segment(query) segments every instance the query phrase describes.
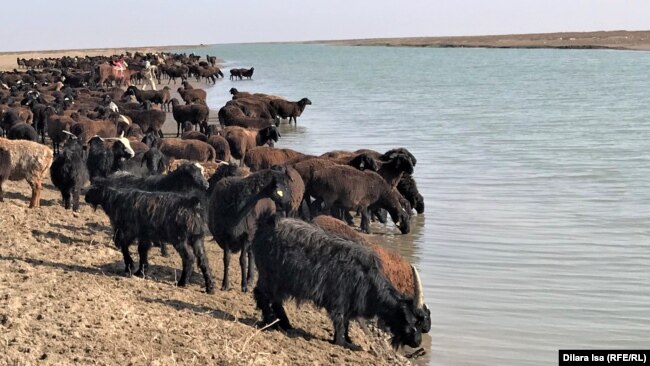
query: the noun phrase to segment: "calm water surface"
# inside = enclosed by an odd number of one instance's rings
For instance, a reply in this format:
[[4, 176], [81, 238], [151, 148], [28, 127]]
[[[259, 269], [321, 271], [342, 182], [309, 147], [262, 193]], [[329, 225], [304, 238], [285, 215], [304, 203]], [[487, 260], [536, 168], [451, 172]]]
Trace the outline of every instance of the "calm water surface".
[[209, 105], [219, 107], [229, 99], [228, 88], [282, 95], [294, 101], [307, 96], [313, 101], [295, 127], [283, 126], [279, 146], [316, 154], [335, 149], [372, 148], [381, 151], [404, 145], [418, 157], [415, 176], [426, 203], [426, 212], [415, 219], [412, 233], [400, 236], [393, 225], [372, 227], [381, 241], [401, 252], [419, 268], [434, 321], [427, 362], [432, 365], [556, 365], [558, 348], [648, 348], [650, 339], [650, 127], [649, 121], [650, 81], [650, 53], [610, 51], [377, 48], [278, 44], [274, 45], [231, 45], [195, 50], [202, 55], [209, 53], [226, 59], [226, 67], [255, 67], [254, 81], [219, 81], [209, 94]]

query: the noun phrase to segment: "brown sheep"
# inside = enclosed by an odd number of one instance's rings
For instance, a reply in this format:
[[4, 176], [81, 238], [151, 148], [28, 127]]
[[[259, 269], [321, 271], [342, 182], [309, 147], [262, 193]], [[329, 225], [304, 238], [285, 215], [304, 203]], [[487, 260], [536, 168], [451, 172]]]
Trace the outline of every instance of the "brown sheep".
[[179, 87], [177, 91], [181, 97], [188, 105], [192, 103], [197, 103], [206, 104], [207, 94], [205, 90], [201, 89], [186, 89]]
[[271, 126], [256, 130], [235, 126], [231, 126], [224, 129], [224, 136], [228, 143], [230, 148], [232, 157], [236, 159], [240, 160], [240, 165], [243, 165], [243, 161], [248, 150], [257, 146], [261, 146], [268, 143], [272, 145], [281, 137], [279, 132], [275, 126]]
[[386, 182], [379, 174], [368, 170], [360, 171], [350, 166], [338, 165], [340, 166], [329, 167], [315, 172], [308, 190], [314, 198], [323, 202], [325, 206], [325, 213], [329, 213], [333, 208], [341, 208], [345, 210], [361, 211], [361, 227], [362, 231], [369, 233], [370, 215], [369, 206], [386, 209], [403, 234], [410, 232], [410, 216], [402, 207], [400, 200], [401, 195]]
[[[218, 161], [216, 162], [203, 162], [199, 163], [203, 168], [203, 174], [206, 179], [209, 179], [217, 170], [221, 165], [227, 164], [228, 162]], [[176, 170], [180, 166], [186, 163], [195, 163], [185, 159], [172, 159], [170, 162], [168, 171], [170, 172]]]
[[269, 103], [263, 100], [254, 98], [239, 98], [239, 99], [228, 101], [225, 106], [231, 106], [239, 108], [246, 116], [256, 118], [275, 119], [277, 116], [277, 112], [271, 107]]
[[270, 102], [271, 106], [277, 111], [279, 117], [284, 119], [288, 118], [290, 124], [293, 118], [294, 124], [297, 124], [297, 117], [301, 116], [302, 113], [307, 105], [311, 105], [313, 103], [307, 98], [303, 98], [296, 102], [287, 101], [283, 100], [274, 100]]
[[40, 206], [40, 195], [42, 187], [42, 181], [44, 176], [48, 171], [52, 163], [53, 157], [53, 152], [48, 147], [35, 142], [23, 140], [9, 140], [4, 138], [0, 138], [0, 150], [6, 151], [0, 155], [0, 202], [3, 201], [3, 196], [2, 185], [6, 179], [14, 181], [25, 179], [32, 189], [32, 195], [29, 207], [36, 208]]
[[207, 143], [197, 140], [184, 140], [177, 138], [167, 138], [159, 140], [158, 149], [165, 155], [171, 158], [178, 159], [184, 159], [199, 162], [208, 162], [206, 161], [214, 162], [216, 158], [216, 153], [214, 148]]
[[239, 107], [232, 105], [227, 105], [219, 109], [218, 116], [219, 121], [222, 126], [238, 126], [246, 128], [253, 128], [258, 129], [274, 125], [277, 126], [279, 125], [278, 121], [269, 118], [253, 117], [247, 116]]
[[430, 311], [424, 302], [422, 285], [417, 270], [401, 256], [397, 253], [373, 242], [369, 236], [358, 232], [349, 226], [344, 222], [329, 216], [321, 215], [313, 218], [312, 223], [318, 226], [329, 233], [358, 243], [371, 249], [377, 256], [383, 272], [396, 289], [405, 297], [413, 300], [417, 307], [422, 309], [427, 315], [422, 325], [422, 332], [427, 333], [430, 329]]
[[71, 126], [70, 131], [76, 136], [80, 138], [84, 145], [95, 135], [105, 138], [108, 138], [117, 136], [117, 126], [112, 120], [92, 120], [81, 118], [78, 122]]
[[229, 144], [227, 140], [223, 136], [217, 135], [213, 135], [208, 138], [206, 142], [212, 146], [215, 150], [217, 159], [223, 161], [231, 161], [231, 152]]
[[186, 140], [198, 140], [200, 141], [207, 142], [208, 138], [206, 135], [198, 131], [186, 131], [181, 135], [181, 139]]
[[60, 144], [65, 143], [71, 135], [71, 134], [63, 132], [65, 131], [69, 133], [72, 126], [77, 123], [76, 121], [71, 118], [66, 116], [52, 115], [49, 119], [47, 126], [48, 130], [48, 136], [51, 138], [54, 154], [59, 154]]
[[252, 171], [256, 171], [269, 168], [274, 165], [282, 165], [287, 164], [287, 162], [293, 159], [306, 157], [308, 156], [292, 149], [277, 149], [272, 147], [260, 146], [249, 149], [244, 159], [244, 164], [249, 167]]

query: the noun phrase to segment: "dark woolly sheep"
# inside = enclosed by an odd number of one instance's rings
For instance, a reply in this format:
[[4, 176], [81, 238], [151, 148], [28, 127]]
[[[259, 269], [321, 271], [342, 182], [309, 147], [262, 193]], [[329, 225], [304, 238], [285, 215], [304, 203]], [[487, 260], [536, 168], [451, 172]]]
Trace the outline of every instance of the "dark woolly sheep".
[[212, 191], [218, 182], [225, 178], [230, 177], [245, 177], [250, 175], [250, 170], [244, 167], [240, 167], [232, 162], [227, 164], [220, 164], [214, 172], [208, 179], [209, 186], [208, 191], [208, 195], [211, 195]]
[[274, 165], [270, 167], [270, 169], [278, 171], [285, 173], [289, 176], [289, 184], [291, 191], [291, 199], [290, 206], [285, 212], [288, 217], [297, 217], [300, 212], [302, 202], [305, 191], [305, 186], [303, 181], [300, 175], [293, 167], [284, 165]]
[[204, 168], [197, 163], [187, 163], [181, 165], [175, 170], [166, 175], [156, 175], [144, 177], [127, 172], [118, 172], [109, 176], [104, 184], [110, 186], [118, 188], [132, 188], [146, 191], [169, 192], [178, 192], [180, 193], [192, 191], [203, 192], [208, 189], [208, 183], [203, 174]]
[[67, 141], [62, 152], [55, 157], [50, 168], [50, 174], [53, 185], [61, 191], [63, 205], [66, 210], [71, 208], [75, 212], [79, 210], [79, 199], [81, 190], [89, 179], [89, 174], [83, 158], [83, 147], [80, 141], [75, 138]]
[[205, 280], [206, 292], [210, 294], [214, 292], [214, 283], [208, 259], [205, 253], [203, 239], [205, 234], [204, 229], [206, 216], [201, 197], [168, 192], [148, 192], [132, 189], [118, 189], [101, 185], [104, 180], [98, 179], [99, 185], [93, 185], [86, 194], [85, 201], [95, 207], [100, 205], [109, 218], [114, 231], [114, 239], [116, 246], [122, 251], [127, 275], [134, 269], [134, 262], [129, 253], [128, 247], [134, 240], [138, 239], [138, 250], [140, 261], [136, 275], [144, 275], [148, 265], [148, 252], [153, 243], [171, 243], [181, 256], [182, 262], [182, 272], [177, 286], [183, 287], [188, 283], [192, 274], [193, 265], [196, 258]]
[[230, 148], [232, 157], [236, 159], [240, 160], [240, 165], [243, 165], [246, 154], [249, 149], [266, 144], [273, 146], [281, 136], [276, 127], [272, 126], [267, 127], [257, 130], [248, 129], [236, 126], [232, 126], [224, 129], [224, 136], [228, 143]]
[[397, 189], [416, 211], [418, 214], [422, 214], [424, 211], [424, 200], [422, 196], [419, 192], [415, 180], [411, 174], [404, 174], [401, 178], [397, 186]]
[[271, 170], [263, 170], [243, 178], [239, 177], [229, 177], [217, 182], [212, 189], [209, 206], [209, 228], [215, 239], [224, 252], [224, 275], [222, 285], [222, 290], [226, 290], [230, 287], [228, 278], [230, 257], [232, 252], [236, 253], [241, 251], [240, 258], [241, 274], [242, 278], [241, 285], [242, 291], [246, 292], [248, 288], [248, 281], [252, 281], [254, 271], [250, 243], [255, 233], [257, 217], [263, 209], [275, 211], [274, 201], [282, 210], [289, 206], [291, 198], [291, 193], [287, 174]]
[[47, 127], [48, 135], [51, 138], [54, 154], [58, 154], [60, 149], [60, 144], [66, 142], [71, 136], [75, 136], [69, 132], [72, 126], [77, 123], [72, 118], [65, 116], [54, 115], [49, 118]]
[[270, 102], [271, 106], [275, 109], [280, 117], [284, 119], [288, 118], [290, 124], [292, 119], [296, 125], [297, 123], [297, 117], [300, 117], [306, 106], [306, 105], [310, 105], [313, 103], [307, 98], [303, 98], [297, 102], [293, 102], [277, 99]]
[[47, 128], [49, 117], [51, 115], [54, 113], [54, 109], [44, 104], [34, 104], [32, 107], [32, 111], [34, 115], [34, 127], [38, 133], [41, 137], [41, 143], [45, 144], [45, 132]]
[[360, 211], [362, 216], [361, 225], [362, 231], [369, 233], [370, 214], [369, 207], [386, 209], [403, 234], [410, 232], [410, 216], [401, 205], [400, 200], [401, 195], [394, 189], [378, 174], [367, 170], [361, 171], [349, 166], [333, 166], [315, 172], [308, 190], [313, 197], [322, 200], [325, 205], [325, 213], [336, 207], [346, 210]]
[[231, 158], [231, 151], [230, 146], [227, 140], [223, 136], [217, 135], [211, 135], [206, 142], [214, 148], [216, 153], [216, 159], [219, 160], [228, 162]]
[[21, 122], [21, 123], [16, 124], [10, 128], [7, 132], [7, 138], [14, 140], [26, 140], [31, 141], [38, 142], [38, 134], [34, 128], [30, 125]]
[[[110, 149], [105, 148], [103, 138], [96, 136], [89, 140], [88, 156], [86, 162], [91, 183], [98, 177], [105, 177], [114, 172], [120, 169], [123, 163], [123, 159], [130, 159], [136, 155], [131, 147], [129, 140], [123, 137], [115, 138], [115, 141]], [[105, 139], [109, 141], [114, 139]]]
[[421, 332], [417, 325], [421, 314], [414, 302], [402, 296], [382, 271], [380, 261], [371, 250], [356, 243], [328, 233], [314, 225], [290, 218], [280, 219], [273, 213], [265, 212], [260, 216], [252, 246], [259, 277], [254, 293], [257, 306], [262, 312], [262, 324], [270, 324], [279, 318], [278, 326], [284, 330], [293, 329], [282, 304], [288, 297], [301, 301], [311, 301], [319, 308], [325, 309], [333, 323], [334, 329], [333, 343], [355, 350], [361, 349], [353, 343], [348, 334], [350, 320], [357, 318], [378, 318], [392, 335], [392, 346], [397, 347], [403, 345], [418, 347], [421, 343]]
[[181, 127], [185, 122], [189, 122], [196, 127], [196, 126], [200, 126], [202, 132], [205, 132], [209, 117], [210, 110], [206, 105], [202, 104], [180, 105], [179, 101], [175, 98], [171, 99], [173, 119], [177, 122], [177, 137], [179, 136]]
[[249, 167], [253, 171], [267, 169], [274, 165], [283, 165], [293, 159], [302, 158], [308, 156], [292, 149], [278, 149], [271, 147], [259, 146], [247, 150], [246, 156], [244, 158], [244, 164]]
[[345, 239], [351, 240], [371, 249], [378, 256], [382, 270], [388, 279], [399, 292], [403, 296], [409, 299], [415, 303], [416, 308], [421, 310], [421, 314], [425, 316], [418, 320], [418, 328], [424, 333], [429, 333], [431, 326], [431, 322], [430, 311], [424, 303], [422, 285], [417, 269], [397, 253], [373, 242], [370, 236], [358, 232], [342, 221], [329, 216], [321, 215], [313, 218], [312, 223], [320, 227], [327, 232]]
[[160, 104], [162, 109], [167, 102], [168, 104], [170, 95], [168, 87], [166, 92], [163, 90], [141, 90], [132, 85], [127, 88], [122, 97], [128, 96], [132, 95], [136, 97], [137, 101], [142, 104], [146, 101], [156, 104]]

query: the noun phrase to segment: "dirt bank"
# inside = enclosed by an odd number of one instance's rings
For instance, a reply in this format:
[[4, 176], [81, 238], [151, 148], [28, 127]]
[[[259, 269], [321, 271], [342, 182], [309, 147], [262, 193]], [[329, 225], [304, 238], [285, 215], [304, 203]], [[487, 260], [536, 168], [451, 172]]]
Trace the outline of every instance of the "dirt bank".
[[477, 36], [389, 38], [322, 41], [316, 42], [339, 45], [374, 46], [436, 47], [470, 47], [493, 48], [547, 48], [570, 49], [612, 49], [635, 50], [650, 50], [650, 31], [600, 31], [596, 32], [575, 32], [555, 33]]
[[[396, 356], [384, 340], [365, 334], [356, 323], [351, 328], [352, 337], [365, 351], [353, 352], [330, 344], [332, 326], [326, 315], [307, 305], [298, 308], [292, 303], [287, 306], [288, 315], [298, 330], [289, 334], [273, 331], [258, 331], [256, 321], [260, 319], [251, 294], [243, 294], [238, 289], [238, 261], [234, 260], [230, 269], [233, 290], [210, 295], [204, 294], [202, 277], [195, 271], [190, 287], [180, 289], [174, 285], [180, 269], [180, 258], [172, 248], [170, 258], [161, 257], [157, 248], [152, 249], [151, 268], [147, 279], [123, 277], [122, 255], [112, 244], [110, 226], [105, 214], [84, 204], [79, 213], [65, 212], [60, 205], [60, 196], [47, 178], [40, 209], [27, 209], [30, 191], [26, 182], [5, 182], [5, 202], [0, 205], [0, 365], [79, 365], [86, 364], [109, 365], [317, 365], [321, 364], [354, 365], [396, 365], [408, 363], [402, 356]], [[222, 252], [214, 241], [205, 242], [216, 279], [220, 281], [223, 273]]]

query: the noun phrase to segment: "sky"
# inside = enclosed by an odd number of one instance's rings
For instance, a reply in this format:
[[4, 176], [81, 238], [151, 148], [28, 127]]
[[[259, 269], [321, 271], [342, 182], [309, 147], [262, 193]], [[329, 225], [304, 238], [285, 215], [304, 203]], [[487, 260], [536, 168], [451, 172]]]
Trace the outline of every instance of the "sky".
[[22, 1], [9, 1], [0, 5], [4, 17], [0, 26], [0, 51], [15, 51], [140, 46], [185, 45], [202, 44], [293, 41], [366, 38], [473, 35], [609, 30], [650, 30], [650, 0], [360, 0], [286, 0], [278, 1], [246, 0], [158, 0], [154, 1], [122, 0], [97, 1], [92, 0], [33, 1], [27, 10]]

